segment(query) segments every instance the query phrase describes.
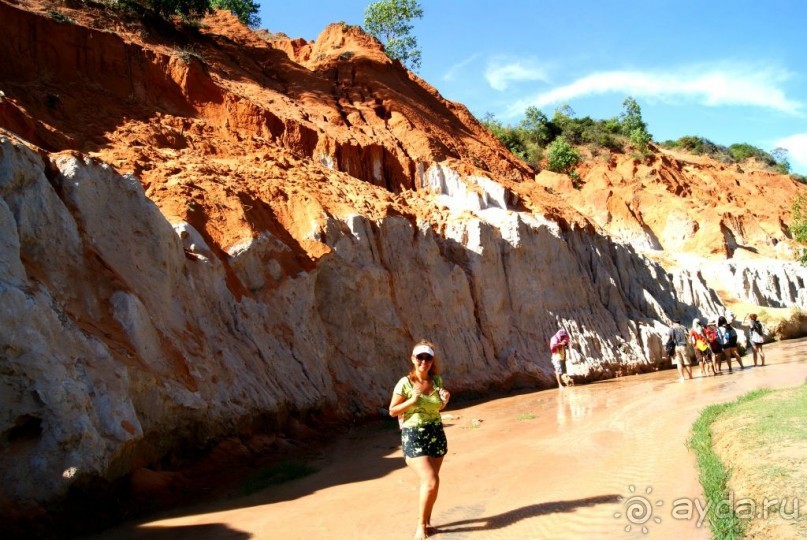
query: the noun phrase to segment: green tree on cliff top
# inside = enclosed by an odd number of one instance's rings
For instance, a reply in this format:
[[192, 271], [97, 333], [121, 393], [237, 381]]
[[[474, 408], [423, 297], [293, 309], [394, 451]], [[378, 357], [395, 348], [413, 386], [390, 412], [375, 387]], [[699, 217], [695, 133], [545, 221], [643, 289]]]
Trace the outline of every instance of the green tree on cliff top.
[[423, 11], [417, 0], [383, 0], [369, 4], [365, 11], [364, 27], [367, 32], [377, 38], [384, 44], [386, 53], [391, 59], [398, 59], [407, 67], [413, 71], [419, 69], [421, 61], [421, 52], [418, 47], [416, 38], [411, 34], [413, 28], [411, 20], [422, 17]]
[[211, 0], [211, 6], [216, 9], [229, 10], [244, 24], [253, 29], [258, 27], [260, 23], [260, 19], [257, 14], [260, 6], [252, 0]]

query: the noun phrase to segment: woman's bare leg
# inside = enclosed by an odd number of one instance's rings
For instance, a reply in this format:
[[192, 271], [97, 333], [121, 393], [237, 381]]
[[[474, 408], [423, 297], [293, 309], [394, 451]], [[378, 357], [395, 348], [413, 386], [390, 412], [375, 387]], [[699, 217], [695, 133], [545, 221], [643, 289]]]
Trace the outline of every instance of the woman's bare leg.
[[437, 478], [437, 485], [434, 492], [433, 497], [432, 505], [429, 510], [425, 523], [427, 528], [431, 528], [431, 515], [434, 504], [436, 501], [439, 489], [439, 474], [442, 464], [444, 457], [440, 457], [438, 458], [430, 458]]
[[425, 456], [414, 458], [406, 458], [407, 465], [415, 472], [418, 477], [420, 484], [420, 502], [419, 507], [420, 513], [418, 527], [415, 534], [415, 538], [427, 538], [427, 527], [430, 527], [430, 521], [432, 510], [436, 500], [439, 489], [439, 471], [442, 465], [443, 457], [433, 458]]
[[739, 353], [735, 347], [733, 350], [732, 348], [732, 354], [734, 354], [736, 356], [737, 362], [739, 365], [740, 369], [744, 369], [744, 367], [740, 356]]

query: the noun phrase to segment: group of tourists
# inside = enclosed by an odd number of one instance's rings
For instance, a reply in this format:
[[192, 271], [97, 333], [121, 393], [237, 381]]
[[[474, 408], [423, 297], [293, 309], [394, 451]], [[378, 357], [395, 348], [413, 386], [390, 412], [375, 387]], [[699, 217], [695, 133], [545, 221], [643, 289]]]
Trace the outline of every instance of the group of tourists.
[[[680, 381], [693, 378], [692, 365], [700, 365], [702, 377], [717, 375], [722, 373], [722, 364], [725, 359], [729, 374], [733, 372], [732, 359], [736, 359], [739, 369], [745, 369], [738, 348], [738, 336], [737, 331], [725, 316], [721, 316], [704, 324], [697, 318], [693, 320], [691, 328], [688, 332], [679, 320], [674, 320], [668, 331], [665, 349], [668, 357], [677, 369]], [[762, 347], [764, 340], [763, 330], [756, 314], [751, 313], [745, 320], [750, 320], [750, 340], [754, 366], [765, 365], [765, 357]], [[690, 346], [692, 351], [691, 356], [688, 350]]]
[[[395, 386], [389, 406], [389, 415], [398, 418], [401, 431], [401, 445], [407, 466], [417, 475], [419, 482], [419, 519], [415, 534], [415, 540], [427, 538], [434, 530], [431, 524], [431, 515], [439, 489], [439, 473], [448, 447], [440, 413], [450, 399], [450, 392], [444, 387], [434, 344], [423, 339], [413, 347], [410, 359], [411, 366], [408, 374], [400, 379]], [[740, 369], [744, 369], [737, 347], [737, 330], [722, 316], [703, 325], [699, 319], [695, 319], [689, 331], [676, 319], [668, 332], [666, 351], [676, 368], [681, 381], [692, 378], [691, 362], [688, 349], [691, 344], [695, 361], [700, 364], [703, 377], [722, 373], [722, 362], [726, 361], [728, 372], [732, 372], [732, 358], [736, 359]], [[567, 350], [571, 342], [568, 332], [562, 328], [550, 339], [551, 360], [559, 388], [573, 383], [566, 372]], [[755, 367], [759, 359], [765, 366], [765, 356], [761, 346], [764, 340], [762, 325], [755, 314], [750, 314], [750, 339]]]

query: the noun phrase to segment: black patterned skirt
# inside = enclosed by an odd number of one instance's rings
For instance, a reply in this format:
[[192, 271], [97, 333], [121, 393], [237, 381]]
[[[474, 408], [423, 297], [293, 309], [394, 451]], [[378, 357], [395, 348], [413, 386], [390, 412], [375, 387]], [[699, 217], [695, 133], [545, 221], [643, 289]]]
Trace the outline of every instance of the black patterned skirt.
[[404, 456], [413, 458], [416, 457], [427, 456], [435, 458], [444, 456], [447, 452], [447, 441], [442, 423], [430, 423], [415, 427], [404, 427], [401, 434], [402, 446]]

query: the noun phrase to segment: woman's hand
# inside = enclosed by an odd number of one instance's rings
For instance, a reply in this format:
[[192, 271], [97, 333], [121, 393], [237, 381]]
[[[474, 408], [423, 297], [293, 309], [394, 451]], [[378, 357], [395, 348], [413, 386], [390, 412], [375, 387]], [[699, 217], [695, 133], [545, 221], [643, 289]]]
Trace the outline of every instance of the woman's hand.
[[444, 388], [439, 388], [438, 392], [441, 400], [443, 404], [447, 404], [450, 398], [450, 392]]

